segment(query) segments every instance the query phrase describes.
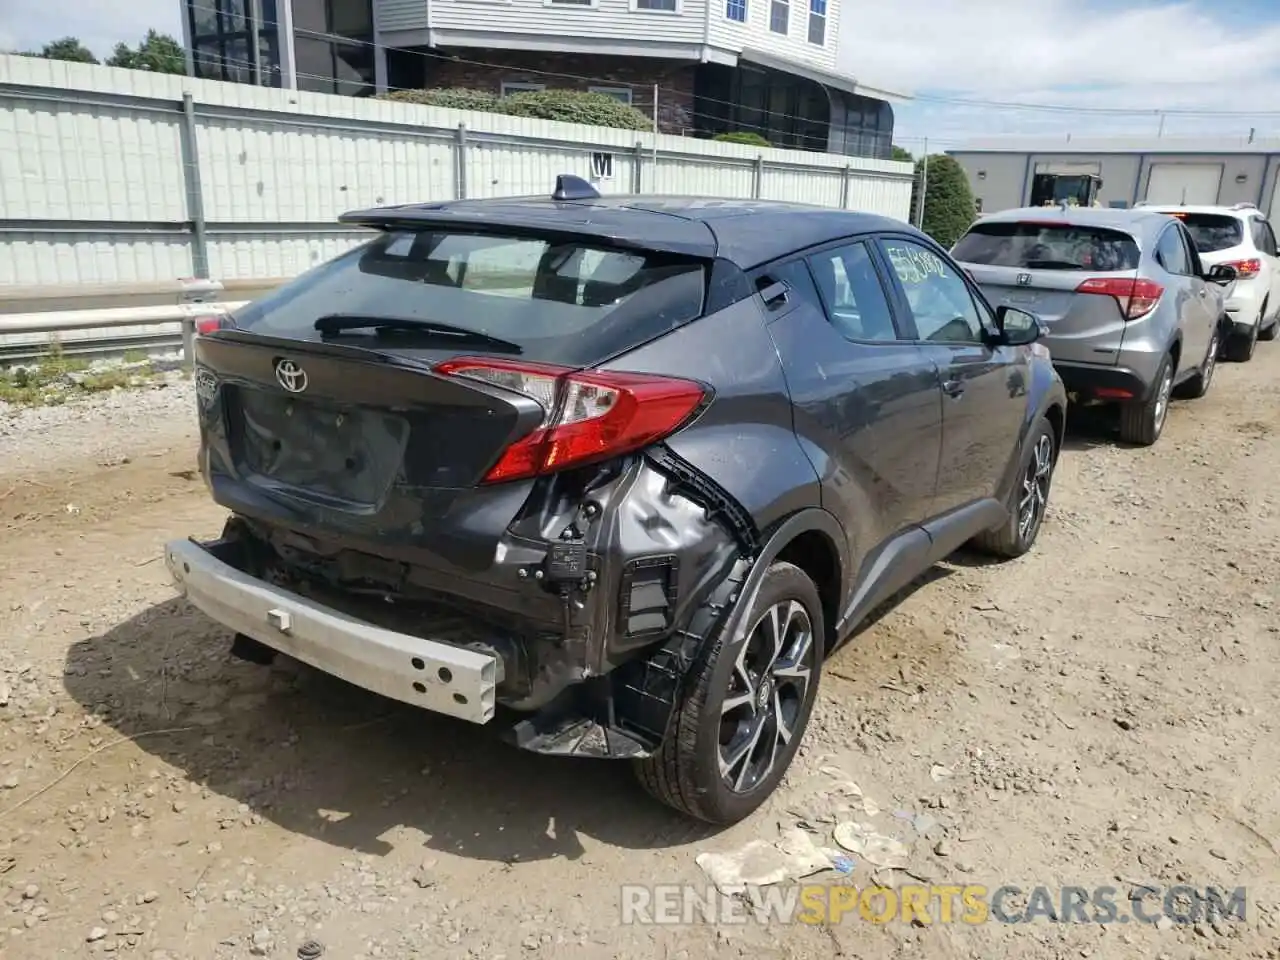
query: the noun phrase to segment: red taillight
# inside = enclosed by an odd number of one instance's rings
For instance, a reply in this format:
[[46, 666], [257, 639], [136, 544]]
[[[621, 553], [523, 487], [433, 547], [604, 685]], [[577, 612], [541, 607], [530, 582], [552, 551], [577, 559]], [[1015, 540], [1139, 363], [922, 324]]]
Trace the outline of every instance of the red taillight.
[[207, 335], [223, 328], [225, 317], [221, 315], [209, 315], [196, 318], [194, 325], [196, 334], [200, 336]]
[[1249, 279], [1255, 277], [1260, 273], [1262, 264], [1259, 258], [1251, 258], [1240, 260], [1227, 262], [1225, 265], [1235, 268], [1237, 273], [1237, 279]]
[[615, 457], [654, 444], [685, 424], [706, 399], [706, 390], [699, 384], [686, 380], [638, 374], [595, 371], [574, 372], [558, 366], [483, 358], [459, 358], [435, 366], [438, 373], [484, 381], [525, 394], [540, 403], [547, 412], [540, 427], [508, 447], [483, 479], [486, 484], [525, 478]]
[[1076, 289], [1076, 293], [1100, 294], [1114, 297], [1126, 319], [1137, 319], [1151, 312], [1155, 307], [1163, 293], [1163, 286], [1151, 280], [1113, 277], [1086, 278]]

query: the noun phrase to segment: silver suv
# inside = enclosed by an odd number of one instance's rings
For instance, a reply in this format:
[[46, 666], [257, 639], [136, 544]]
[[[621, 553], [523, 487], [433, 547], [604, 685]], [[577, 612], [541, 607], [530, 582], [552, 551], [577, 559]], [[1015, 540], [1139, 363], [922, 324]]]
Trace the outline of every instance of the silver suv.
[[1044, 341], [1067, 388], [1077, 402], [1119, 403], [1122, 441], [1151, 446], [1162, 432], [1172, 394], [1198, 398], [1208, 391], [1227, 326], [1223, 287], [1233, 282], [1236, 272], [1227, 264], [1204, 269], [1186, 228], [1177, 218], [1147, 210], [1057, 207], [1016, 209], [990, 215], [973, 224], [951, 252], [996, 306], [1006, 305], [1037, 314], [1050, 333]]

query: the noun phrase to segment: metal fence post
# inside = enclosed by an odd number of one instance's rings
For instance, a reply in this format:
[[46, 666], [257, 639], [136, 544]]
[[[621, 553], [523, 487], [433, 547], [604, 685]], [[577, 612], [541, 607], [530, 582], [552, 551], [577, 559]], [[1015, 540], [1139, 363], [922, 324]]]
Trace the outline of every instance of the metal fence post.
[[467, 144], [465, 124], [460, 123], [457, 128], [455, 142], [455, 199], [467, 199]]
[[848, 209], [849, 203], [851, 169], [850, 165], [846, 165], [843, 169], [842, 173], [841, 194], [841, 209]]
[[184, 180], [187, 197], [187, 206], [192, 232], [192, 263], [194, 277], [202, 279], [209, 279], [209, 260], [197, 135], [197, 125], [192, 94], [184, 91], [182, 103], [182, 119], [180, 140]]
[[632, 170], [632, 194], [638, 194], [642, 192], [643, 143], [637, 140], [634, 151]]
[[758, 154], [755, 160], [753, 175], [753, 199], [760, 199], [762, 195], [763, 174], [764, 160], [763, 155]]
[[182, 337], [182, 364], [184, 369], [191, 369], [194, 364], [194, 349], [196, 330], [196, 317], [190, 312], [185, 312], [181, 319]]

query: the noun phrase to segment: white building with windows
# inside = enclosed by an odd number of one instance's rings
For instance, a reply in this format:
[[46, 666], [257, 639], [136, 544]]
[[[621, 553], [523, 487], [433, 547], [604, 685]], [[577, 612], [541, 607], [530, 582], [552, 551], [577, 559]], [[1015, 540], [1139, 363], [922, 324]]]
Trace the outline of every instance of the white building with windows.
[[[662, 132], [706, 136], [732, 132], [757, 133], [776, 146], [872, 157], [890, 157], [893, 123], [891, 101], [908, 97], [869, 85], [837, 67], [841, 0], [182, 0], [193, 73], [197, 75], [359, 95], [404, 88], [461, 87], [500, 94], [533, 89], [582, 89], [607, 93], [655, 115]], [[249, 37], [256, 34], [260, 53], [255, 61]]]

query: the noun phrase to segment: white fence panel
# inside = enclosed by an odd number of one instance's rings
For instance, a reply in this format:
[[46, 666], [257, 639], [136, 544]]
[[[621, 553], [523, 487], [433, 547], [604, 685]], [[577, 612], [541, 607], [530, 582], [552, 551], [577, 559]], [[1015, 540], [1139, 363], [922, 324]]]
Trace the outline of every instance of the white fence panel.
[[292, 276], [360, 242], [364, 234], [334, 222], [347, 209], [412, 202], [548, 194], [558, 173], [574, 173], [593, 179], [602, 193], [643, 193], [789, 200], [907, 217], [913, 168], [908, 164], [731, 144], [640, 132], [241, 85], [0, 54], [0, 285], [65, 284], [161, 281], [195, 275], [229, 280]]

